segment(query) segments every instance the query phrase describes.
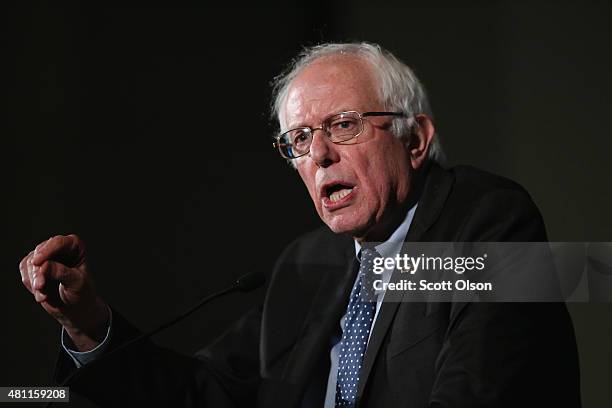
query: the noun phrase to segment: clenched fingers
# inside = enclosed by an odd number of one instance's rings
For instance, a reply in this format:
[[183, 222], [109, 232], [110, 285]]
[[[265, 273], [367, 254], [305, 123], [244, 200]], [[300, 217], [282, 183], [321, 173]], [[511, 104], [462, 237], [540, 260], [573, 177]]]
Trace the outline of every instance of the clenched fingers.
[[41, 290], [45, 283], [45, 279], [43, 274], [41, 274], [40, 267], [35, 266], [32, 261], [34, 252], [32, 251], [21, 261], [19, 266], [20, 272], [24, 286], [33, 294], [37, 302], [41, 302], [46, 300], [46, 296]]
[[67, 267], [61, 263], [52, 261], [45, 261], [39, 266], [34, 264], [33, 259], [36, 251], [32, 251], [20, 261], [19, 268], [22, 282], [26, 289], [34, 295], [35, 299], [38, 303], [44, 302], [48, 297], [50, 288], [55, 289], [57, 284], [60, 283], [67, 287], [78, 285], [80, 277], [78, 273], [75, 269]]
[[84, 259], [84, 253], [85, 251], [83, 243], [78, 236], [71, 234], [72, 235], [65, 236], [61, 235], [55, 236], [38, 245], [34, 251], [32, 262], [36, 266], [41, 266], [45, 261], [52, 260], [60, 262], [68, 266], [78, 266]]
[[32, 251], [22, 259], [19, 264], [19, 269], [23, 285], [28, 289], [28, 291], [32, 292], [31, 281], [31, 275], [29, 269], [28, 271], [28, 266], [34, 251]]

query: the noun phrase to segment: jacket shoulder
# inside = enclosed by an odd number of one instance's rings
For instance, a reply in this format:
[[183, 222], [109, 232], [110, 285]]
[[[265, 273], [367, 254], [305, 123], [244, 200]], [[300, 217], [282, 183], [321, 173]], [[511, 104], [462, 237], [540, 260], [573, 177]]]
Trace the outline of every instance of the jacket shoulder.
[[433, 240], [466, 241], [547, 241], [544, 223], [539, 210], [529, 194], [520, 184], [510, 179], [481, 170], [474, 167], [461, 165], [445, 170], [435, 172], [436, 178], [450, 180], [446, 183], [450, 185], [447, 196], [436, 198], [444, 201], [434, 229], [438, 232], [429, 238]]
[[334, 260], [338, 260], [343, 264], [346, 258], [347, 251], [352, 248], [353, 242], [352, 238], [344, 234], [337, 234], [330, 230], [327, 226], [324, 225], [316, 229], [305, 233], [298, 237], [287, 246], [280, 257], [279, 261], [291, 259], [294, 263], [302, 264], [306, 262], [310, 263], [314, 261], [324, 261], [327, 263]]
[[508, 178], [501, 176], [470, 166], [460, 165], [447, 170], [453, 174], [455, 181], [454, 188], [454, 192], [468, 198], [472, 198], [476, 201], [488, 194], [496, 194], [494, 193], [514, 195], [518, 197], [522, 197], [525, 201], [532, 203], [532, 199], [526, 189], [516, 182]]

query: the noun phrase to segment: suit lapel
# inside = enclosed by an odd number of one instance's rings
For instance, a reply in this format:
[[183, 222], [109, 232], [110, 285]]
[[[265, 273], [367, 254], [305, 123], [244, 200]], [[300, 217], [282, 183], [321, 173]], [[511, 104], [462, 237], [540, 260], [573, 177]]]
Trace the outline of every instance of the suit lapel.
[[319, 357], [323, 354], [328, 355], [329, 351], [329, 344], [334, 330], [339, 329], [339, 323], [346, 310], [351, 289], [358, 270], [358, 264], [352, 245], [346, 252], [347, 260], [344, 267], [336, 272], [326, 274], [321, 280], [306, 317], [298, 335], [282, 374], [281, 379], [282, 383], [291, 385], [292, 391], [287, 395], [278, 395], [274, 406], [296, 406], [304, 392]]
[[419, 204], [405, 241], [408, 242], [418, 242], [423, 235], [434, 223], [440, 215], [454, 182], [454, 176], [449, 172], [443, 169], [438, 165], [433, 163], [430, 168], [424, 188], [419, 200]]
[[[420, 240], [423, 235], [437, 219], [445, 203], [455, 178], [436, 164], [432, 163], [420, 197], [418, 206], [406, 237], [405, 242], [415, 242]], [[403, 293], [394, 291], [386, 293], [374, 326], [365, 354], [356, 397], [357, 405], [361, 399], [374, 363], [380, 351], [381, 346], [394, 318], [402, 299]], [[391, 282], [398, 282], [402, 277], [396, 269], [391, 278]]]

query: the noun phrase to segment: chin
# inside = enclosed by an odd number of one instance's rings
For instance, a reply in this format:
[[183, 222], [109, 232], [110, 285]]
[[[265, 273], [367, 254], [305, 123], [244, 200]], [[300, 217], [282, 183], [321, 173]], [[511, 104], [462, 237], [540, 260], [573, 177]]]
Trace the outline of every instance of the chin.
[[361, 231], [365, 230], [367, 226], [367, 222], [359, 222], [362, 220], [348, 219], [346, 217], [338, 216], [333, 217], [325, 218], [323, 220], [326, 224], [334, 233], [339, 234], [347, 234], [353, 236], [359, 236]]

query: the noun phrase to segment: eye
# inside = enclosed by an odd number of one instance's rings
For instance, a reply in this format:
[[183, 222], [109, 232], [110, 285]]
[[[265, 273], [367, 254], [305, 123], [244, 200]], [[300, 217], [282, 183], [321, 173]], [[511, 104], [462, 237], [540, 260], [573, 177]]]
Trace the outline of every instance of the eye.
[[303, 154], [307, 152], [310, 146], [312, 138], [312, 132], [307, 128], [298, 128], [288, 132], [285, 136], [287, 142], [297, 154]]
[[308, 133], [300, 130], [299, 131], [295, 131], [292, 135], [291, 139], [293, 144], [296, 145], [302, 144], [306, 142], [309, 138], [309, 137]]
[[330, 127], [332, 134], [337, 133], [348, 133], [353, 132], [358, 129], [358, 122], [355, 118], [346, 117], [344, 118], [340, 118], [335, 120], [331, 122]]

